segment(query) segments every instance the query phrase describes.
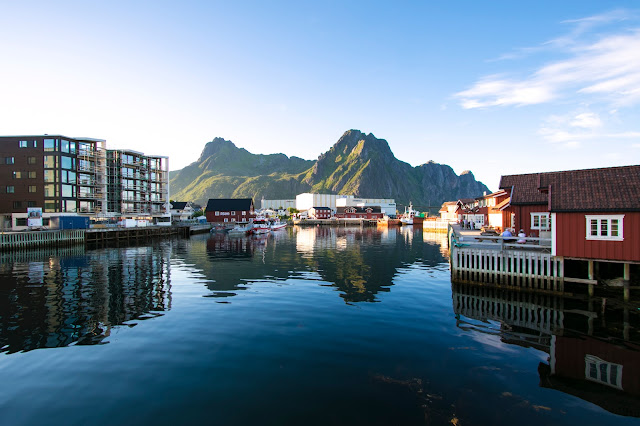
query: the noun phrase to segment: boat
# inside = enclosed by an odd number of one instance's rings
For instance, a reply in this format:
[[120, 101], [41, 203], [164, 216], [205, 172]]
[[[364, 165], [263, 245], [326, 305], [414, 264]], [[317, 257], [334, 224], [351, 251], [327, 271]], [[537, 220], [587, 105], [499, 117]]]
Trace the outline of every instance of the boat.
[[405, 212], [401, 215], [400, 220], [403, 225], [418, 225], [423, 224], [424, 218], [419, 211], [413, 209], [411, 202], [410, 205], [405, 207]]
[[402, 224], [401, 223], [400, 219], [394, 218], [390, 218], [389, 216], [385, 215], [384, 217], [377, 220], [377, 225], [380, 227], [384, 227], [399, 226]]
[[253, 220], [251, 231], [254, 234], [263, 234], [271, 232], [271, 228], [267, 219], [262, 217], [258, 217]]
[[236, 224], [233, 228], [228, 231], [228, 235], [231, 236], [241, 236], [248, 235], [252, 230], [251, 224], [247, 223], [243, 223], [245, 224]]
[[270, 230], [273, 231], [280, 230], [285, 228], [287, 224], [285, 223], [280, 222], [279, 218], [275, 220], [270, 222]]

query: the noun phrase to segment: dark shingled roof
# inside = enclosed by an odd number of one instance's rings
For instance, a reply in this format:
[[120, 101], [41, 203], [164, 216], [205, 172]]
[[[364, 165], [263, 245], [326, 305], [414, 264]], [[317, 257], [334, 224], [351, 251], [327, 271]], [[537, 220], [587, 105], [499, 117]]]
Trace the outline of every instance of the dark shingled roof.
[[171, 202], [171, 208], [177, 210], [184, 210], [187, 204], [187, 202], [179, 202], [173, 201], [175, 202]]
[[541, 189], [546, 190], [550, 187], [551, 197], [551, 211], [640, 211], [640, 165], [636, 166], [629, 166], [546, 173], [540, 175], [540, 183]]
[[331, 208], [327, 207], [313, 207], [313, 209], [318, 210], [331, 210]]
[[540, 173], [532, 173], [534, 174], [511, 175], [502, 176], [500, 182], [499, 189], [510, 190], [513, 186], [513, 190], [510, 196], [512, 206], [513, 205], [548, 204], [548, 196], [538, 190], [539, 186], [539, 179]]
[[206, 207], [206, 211], [210, 212], [217, 211], [250, 211], [254, 201], [250, 198], [245, 198], [243, 199], [209, 199]]
[[577, 170], [519, 175], [502, 176], [500, 183], [500, 188], [507, 189], [514, 188], [511, 197], [511, 204], [549, 204], [549, 191], [551, 195], [551, 211], [640, 211], [640, 165], [632, 166]]

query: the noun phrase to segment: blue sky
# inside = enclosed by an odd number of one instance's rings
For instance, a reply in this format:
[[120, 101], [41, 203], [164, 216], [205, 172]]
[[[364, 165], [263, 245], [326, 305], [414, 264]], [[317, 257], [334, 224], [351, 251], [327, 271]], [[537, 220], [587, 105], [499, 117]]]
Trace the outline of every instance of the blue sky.
[[48, 133], [103, 138], [109, 147], [134, 149], [150, 154], [169, 155], [172, 170], [196, 161], [206, 142], [220, 136], [254, 153], [283, 153], [313, 160], [332, 146], [344, 131], [353, 128], [386, 139], [397, 158], [415, 166], [431, 160], [450, 165], [457, 174], [468, 169], [492, 189], [496, 189], [501, 174], [640, 164], [640, 5], [637, 1], [435, 2], [364, 2], [346, 1], [300, 2], [189, 2], [66, 2], [0, 1], [0, 135]]

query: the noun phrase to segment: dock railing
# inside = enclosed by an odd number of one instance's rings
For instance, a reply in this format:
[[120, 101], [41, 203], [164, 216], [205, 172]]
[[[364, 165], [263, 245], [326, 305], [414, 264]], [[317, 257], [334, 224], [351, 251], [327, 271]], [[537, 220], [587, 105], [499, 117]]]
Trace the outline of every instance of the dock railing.
[[[532, 237], [508, 237], [468, 234], [463, 236], [456, 233], [454, 227], [449, 224], [448, 235], [452, 280], [456, 282], [481, 284], [533, 291], [551, 292], [558, 293], [564, 291], [564, 264], [562, 259], [551, 255], [550, 240], [546, 238]], [[520, 240], [526, 243], [516, 243]]]

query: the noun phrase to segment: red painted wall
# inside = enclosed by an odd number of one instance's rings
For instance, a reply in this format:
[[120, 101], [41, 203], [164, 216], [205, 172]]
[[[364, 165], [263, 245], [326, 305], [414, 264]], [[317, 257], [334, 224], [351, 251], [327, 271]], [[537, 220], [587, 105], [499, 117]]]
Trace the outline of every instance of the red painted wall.
[[566, 257], [624, 261], [640, 261], [640, 212], [625, 212], [623, 222], [623, 233], [624, 241], [602, 241], [586, 240], [586, 216], [594, 213], [556, 213], [557, 239], [557, 255]]
[[537, 237], [540, 230], [531, 230], [531, 213], [539, 213], [548, 212], [548, 208], [546, 204], [543, 205], [518, 205], [514, 206], [512, 205], [503, 211], [503, 224], [506, 226], [510, 226], [511, 221], [510, 214], [515, 212], [515, 228], [516, 234], [521, 228], [529, 236], [533, 235]]
[[248, 221], [255, 218], [255, 214], [248, 212], [243, 216], [241, 211], [235, 211], [236, 215], [231, 215], [230, 212], [220, 212], [218, 216], [215, 215], [215, 211], [206, 211], [205, 214], [207, 222], [216, 223], [224, 223], [225, 218], [229, 222], [243, 222]]

